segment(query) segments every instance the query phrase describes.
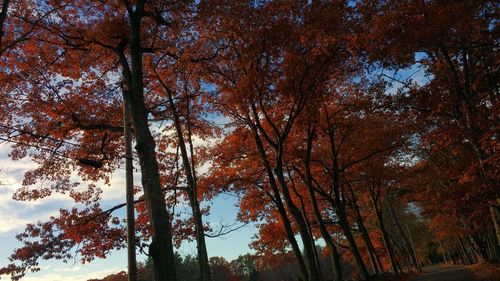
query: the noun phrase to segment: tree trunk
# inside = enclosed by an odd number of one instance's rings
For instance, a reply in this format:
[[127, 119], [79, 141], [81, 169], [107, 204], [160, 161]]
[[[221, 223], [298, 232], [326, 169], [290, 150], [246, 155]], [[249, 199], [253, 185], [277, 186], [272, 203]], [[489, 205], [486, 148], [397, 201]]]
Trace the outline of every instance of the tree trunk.
[[467, 258], [466, 258], [463, 250], [460, 246], [459, 248], [459, 257], [461, 261], [461, 264], [464, 265], [468, 265], [469, 263], [467, 262]]
[[459, 243], [460, 248], [464, 256], [465, 260], [467, 264], [473, 264], [473, 262], [463, 242], [461, 238], [457, 238]]
[[348, 183], [348, 188], [350, 192], [352, 203], [352, 207], [355, 212], [355, 218], [361, 233], [369, 254], [370, 260], [372, 264], [375, 273], [378, 275], [383, 271], [380, 260], [372, 243], [368, 232], [364, 224], [359, 207], [357, 203], [355, 195], [351, 185]]
[[345, 207], [343, 203], [341, 198], [340, 187], [340, 171], [338, 159], [338, 155], [337, 148], [335, 144], [335, 134], [333, 126], [331, 123], [328, 127], [328, 132], [330, 143], [331, 152], [332, 160], [332, 187], [334, 199], [334, 205], [333, 207], [339, 219], [339, 223], [347, 240], [354, 257], [360, 273], [362, 280], [368, 280], [370, 279], [368, 271], [359, 251], [358, 247], [352, 234], [347, 217], [345, 211]]
[[418, 259], [416, 249], [413, 240], [412, 235], [409, 228], [408, 223], [406, 226], [408, 234], [410, 244], [412, 252], [413, 256], [414, 254], [416, 265], [417, 263], [417, 268], [419, 272], [423, 270], [422, 269], [420, 263]]
[[[314, 250], [312, 249], [313, 239], [309, 233], [307, 227], [306, 223], [299, 210], [293, 201], [290, 195], [287, 184], [284, 177], [281, 161], [277, 160], [275, 166], [273, 170], [280, 184], [284, 199], [287, 206], [298, 227], [299, 233], [301, 237], [303, 244], [304, 250], [304, 254], [306, 261], [310, 278], [310, 281], [322, 280], [321, 275], [316, 265], [316, 261], [314, 255]], [[277, 159], [281, 159], [278, 156]]]
[[337, 248], [333, 241], [333, 239], [329, 233], [325, 225], [320, 211], [319, 210], [313, 189], [309, 188], [309, 193], [313, 207], [315, 215], [316, 216], [322, 237], [325, 241], [330, 252], [332, 263], [334, 275], [334, 281], [342, 281], [343, 279], [342, 274], [342, 270], [340, 262], [340, 256], [338, 252]]
[[291, 185], [295, 195], [299, 198], [300, 207], [301, 207], [302, 216], [306, 224], [306, 225], [309, 235], [311, 238], [310, 240], [316, 265], [317, 270], [321, 277], [321, 266], [319, 257], [314, 239], [313, 240], [312, 228], [311, 224], [307, 216], [307, 214], [303, 198], [297, 190], [294, 181], [290, 172], [289, 170], [288, 173], [290, 180]]
[[299, 265], [301, 272], [304, 281], [309, 281], [309, 275], [307, 267], [302, 255], [294, 234], [291, 224], [288, 218], [287, 213], [281, 198], [277, 184], [275, 180], [273, 172], [271, 167], [267, 159], [266, 155], [262, 141], [259, 136], [256, 128], [250, 123], [251, 130], [253, 134], [260, 157], [269, 179], [271, 188], [273, 190], [274, 196], [271, 196], [272, 201], [274, 202], [282, 219], [287, 237], [292, 247], [292, 249]]
[[154, 267], [154, 276], [156, 281], [175, 281], [176, 277], [170, 220], [170, 216], [167, 210], [164, 195], [161, 186], [155, 149], [155, 142], [151, 134], [147, 120], [148, 114], [144, 101], [142, 51], [140, 32], [141, 34], [142, 5], [138, 5], [135, 12], [129, 15], [131, 26], [130, 51], [130, 68], [124, 51], [119, 52], [120, 62], [124, 79], [124, 98], [130, 105], [131, 114], [136, 142], [136, 150], [138, 154], [141, 169], [142, 183], [146, 200], [149, 218], [152, 228], [152, 242], [150, 246], [150, 252], [152, 256]]
[[329, 249], [332, 262], [334, 277], [334, 281], [341, 281], [343, 280], [341, 264], [340, 263], [340, 257], [336, 246], [333, 241], [333, 239], [325, 226], [323, 218], [319, 209], [313, 186], [313, 179], [310, 168], [310, 161], [312, 150], [312, 143], [314, 135], [314, 130], [309, 130], [307, 142], [307, 150], [305, 160], [304, 158], [305, 175], [299, 174], [302, 178], [308, 190], [309, 196], [312, 204], [313, 210], [319, 226], [322, 237], [327, 245], [328, 249]]
[[388, 234], [385, 228], [385, 226], [382, 215], [380, 212], [376, 211], [376, 215], [379, 226], [380, 229], [382, 234], [383, 240], [385, 246], [390, 260], [392, 271], [393, 273], [397, 274], [398, 270], [392, 246], [390, 241], [388, 237]]
[[266, 140], [273, 149], [275, 154], [274, 161], [272, 168], [269, 162], [260, 138], [259, 131], [265, 135], [265, 131], [260, 126], [258, 114], [257, 114], [254, 103], [252, 106], [253, 121], [248, 115], [248, 120], [259, 150], [260, 155], [266, 166], [266, 169], [271, 182], [271, 186], [275, 188], [276, 198], [280, 197], [280, 190], [278, 187], [278, 182], [286, 205], [297, 226], [303, 243], [305, 263], [310, 281], [318, 281], [322, 280], [321, 274], [317, 267], [313, 248], [314, 240], [309, 232], [305, 221], [299, 209], [292, 200], [287, 183], [285, 179], [283, 167], [283, 144], [287, 134], [286, 130], [278, 136], [278, 134], [276, 144], [266, 137]]
[[[306, 264], [304, 260], [297, 241], [294, 234], [290, 221], [286, 212], [286, 210], [282, 201], [278, 194], [275, 193], [276, 204], [282, 220], [284, 225], [286, 234], [289, 241], [292, 247], [292, 251], [293, 251], [299, 265], [301, 272], [304, 281], [309, 281], [309, 276]], [[276, 199], [276, 196], [278, 196], [278, 199]]]
[[132, 146], [132, 141], [130, 117], [130, 111], [129, 104], [124, 100], [123, 108], [124, 128], [125, 153], [126, 179], [126, 201], [127, 223], [127, 250], [128, 272], [128, 281], [137, 281], [137, 276], [136, 251], [135, 246], [135, 218], [133, 185]]
[[197, 243], [197, 248], [198, 260], [200, 272], [200, 281], [211, 281], [211, 274], [210, 267], [206, 245], [205, 237], [202, 218], [202, 214], [200, 210], [199, 203], [197, 199], [197, 195], [195, 191], [193, 192], [189, 192], [189, 198], [195, 224], [196, 239]]
[[412, 265], [415, 270], [420, 271], [416, 256], [413, 251], [409, 240], [405, 234], [402, 228], [393, 206], [393, 200], [391, 196], [390, 195], [390, 199], [388, 203], [390, 213], [394, 224], [403, 243], [406, 252], [408, 257], [410, 257], [410, 260]]
[[498, 206], [490, 206], [490, 208], [489, 208], [491, 216], [493, 223], [495, 234], [493, 242], [494, 246], [494, 253], [496, 258], [500, 259], [500, 207]]
[[4, 25], [7, 18], [9, 5], [10, 0], [3, 0], [2, 3], [2, 9], [0, 13], [0, 56], [1, 56], [4, 50], [2, 42], [3, 42], [3, 38], [5, 34], [4, 29]]
[[[388, 236], [389, 236], [386, 230], [383, 218], [382, 212], [379, 207], [378, 201], [378, 197], [380, 194], [380, 189], [377, 193], [377, 197], [371, 190], [371, 197], [377, 220], [380, 230], [382, 234], [383, 241], [387, 251], [391, 265], [392, 271], [395, 274], [399, 273], [398, 272], [398, 268], [396, 263], [394, 254], [392, 246]], [[381, 187], [377, 186], [378, 190]]]
[[444, 247], [442, 245], [441, 241], [438, 241], [439, 245], [440, 246], [443, 258], [443, 260], [445, 263], [449, 263], [448, 262], [445, 252]]
[[[367, 270], [366, 266], [362, 258], [350, 228], [345, 211], [341, 205], [341, 202], [336, 202], [336, 206], [335, 210], [339, 218], [339, 223], [347, 240], [354, 257], [359, 269], [362, 280], [369, 280], [369, 274]], [[341, 200], [336, 200], [339, 201]]]
[[170, 220], [170, 217], [167, 211], [164, 196], [161, 187], [155, 149], [155, 144], [147, 123], [147, 113], [142, 96], [131, 92], [130, 97], [126, 97], [130, 101], [133, 118], [135, 137], [137, 142], [136, 147], [140, 163], [142, 179], [142, 183], [147, 204], [149, 218], [153, 229], [152, 238], [153, 241], [151, 249], [155, 272], [155, 280], [160, 281], [171, 281], [176, 280]]
[[[469, 144], [478, 162], [479, 172], [479, 177], [484, 184], [491, 187], [496, 188], [498, 184], [496, 181], [487, 175], [484, 165], [484, 160], [488, 158], [480, 143], [480, 138], [477, 134], [475, 125], [473, 122], [476, 118], [476, 113], [477, 111], [474, 106], [470, 101], [472, 97], [472, 89], [470, 81], [472, 80], [470, 76], [468, 57], [466, 50], [462, 50], [463, 55], [462, 64], [464, 71], [464, 85], [461, 84], [460, 78], [446, 47], [442, 46], [440, 51], [444, 56], [453, 78], [453, 83], [457, 97], [460, 102], [460, 106], [456, 106], [456, 110], [462, 113], [464, 117], [461, 124], [465, 130], [465, 134], [469, 140]], [[495, 254], [500, 258], [500, 215], [498, 212], [498, 208], [500, 208], [500, 197], [496, 198], [498, 204], [493, 211], [492, 218], [497, 239], [497, 243], [495, 247]], [[497, 99], [492, 97], [495, 97], [497, 86], [490, 84], [494, 90], [490, 92], [491, 102], [495, 104]], [[492, 211], [490, 207], [490, 212]]]
[[475, 238], [471, 235], [469, 235], [468, 238], [469, 241], [471, 246], [472, 251], [474, 254], [476, 258], [477, 262], [482, 263], [484, 262], [484, 258], [485, 258], [482, 254], [481, 248], [480, 247]]
[[181, 153], [181, 157], [188, 187], [187, 191], [190, 203], [193, 218], [195, 225], [195, 233], [197, 245], [197, 251], [200, 274], [200, 281], [211, 281], [211, 274], [207, 250], [206, 245], [202, 214], [200, 210], [197, 192], [197, 185], [195, 177], [194, 165], [192, 165], [193, 158], [189, 159], [186, 143], [178, 111], [174, 100], [173, 93], [163, 81], [158, 77], [167, 94], [169, 103], [174, 119], [174, 123], [176, 130], [178, 145]]

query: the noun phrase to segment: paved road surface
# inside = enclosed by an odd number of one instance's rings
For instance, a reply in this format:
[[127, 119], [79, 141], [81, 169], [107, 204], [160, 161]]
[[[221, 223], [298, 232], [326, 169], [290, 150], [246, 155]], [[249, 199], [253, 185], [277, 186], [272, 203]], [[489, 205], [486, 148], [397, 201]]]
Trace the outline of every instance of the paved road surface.
[[412, 280], [415, 281], [474, 281], [474, 275], [471, 271], [464, 267], [457, 266], [441, 265], [437, 265], [435, 266], [423, 267], [424, 274]]

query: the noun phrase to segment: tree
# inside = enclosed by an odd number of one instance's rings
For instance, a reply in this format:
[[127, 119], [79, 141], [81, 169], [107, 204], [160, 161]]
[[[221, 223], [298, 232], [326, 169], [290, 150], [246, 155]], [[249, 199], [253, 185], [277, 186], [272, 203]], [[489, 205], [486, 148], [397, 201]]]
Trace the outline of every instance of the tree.
[[[141, 269], [156, 280], [180, 280], [198, 277], [201, 281], [297, 278], [309, 281], [350, 278], [366, 280], [389, 269], [395, 274], [418, 269], [422, 260], [471, 263], [498, 256], [500, 235], [498, 180], [498, 87], [497, 22], [494, 1], [346, 1], [131, 1], [49, 1], [32, 8], [32, 1], [3, 1], [0, 16], [0, 102], [0, 138], [13, 144], [11, 156], [14, 160], [30, 156], [38, 166], [27, 172], [22, 186], [14, 195], [15, 200], [37, 200], [55, 193], [68, 194], [78, 206], [60, 210], [58, 215], [28, 226], [17, 238], [25, 244], [11, 255], [12, 263], [0, 271], [18, 280], [28, 271], [37, 271], [40, 258], [69, 259], [78, 253], [83, 263], [108, 256], [111, 251], [124, 247], [124, 226], [112, 213], [125, 205], [121, 204], [106, 210], [101, 207], [99, 180], [109, 184], [110, 175], [122, 166], [124, 150], [130, 168], [130, 148], [123, 148], [123, 109], [129, 109], [142, 181], [135, 202], [139, 238], [129, 243], [148, 248], [151, 259]], [[203, 216], [210, 210], [202, 204], [227, 191], [240, 198], [238, 220], [258, 226], [251, 245], [256, 255], [241, 257], [230, 263], [223, 258], [209, 258], [205, 238], [210, 228]], [[387, 71], [404, 71], [419, 68], [428, 80], [413, 81], [388, 75]], [[197, 256], [180, 257], [172, 250], [184, 241], [197, 241]], [[185, 215], [174, 211], [178, 202], [188, 201], [191, 209]], [[326, 242], [325, 250], [317, 247], [319, 238]], [[425, 226], [425, 231], [414, 236], [415, 229]], [[224, 127], [212, 121], [224, 118]], [[108, 278], [126, 277], [120, 273]]]
[[[217, 29], [210, 31], [214, 42], [235, 42], [218, 56], [220, 63], [210, 66], [207, 81], [215, 83], [217, 95], [212, 99], [216, 107], [251, 132], [268, 183], [272, 191], [272, 196], [284, 224], [288, 238], [303, 270], [304, 278], [314, 280], [321, 279], [314, 251], [314, 241], [306, 219], [292, 196], [284, 164], [286, 142], [299, 116], [321, 98], [323, 86], [333, 73], [341, 75], [340, 67], [348, 60], [348, 54], [343, 51], [342, 41], [335, 46], [335, 39], [342, 38], [343, 34], [330, 34], [327, 26], [334, 24], [342, 26], [348, 25], [345, 14], [346, 3], [339, 1], [330, 6], [318, 4], [307, 5], [302, 3], [265, 4], [255, 7], [247, 3], [229, 5], [232, 9], [217, 10], [218, 6], [207, 6], [228, 21], [235, 17], [241, 18], [241, 32], [236, 33], [223, 29], [230, 24], [215, 25]], [[301, 256], [292, 233], [290, 218], [295, 222], [304, 246], [304, 257]], [[291, 10], [297, 17], [304, 18], [304, 24], [300, 25], [282, 11]], [[299, 29], [315, 30], [306, 40], [301, 40]], [[325, 35], [325, 40], [315, 40], [314, 34]], [[255, 18], [262, 18], [256, 25]]]
[[257, 281], [258, 279], [258, 275], [255, 264], [254, 259], [251, 255], [247, 254], [248, 255], [241, 255], [230, 263], [230, 265], [234, 274], [239, 277], [239, 280], [252, 281]]
[[212, 275], [214, 280], [217, 281], [227, 281], [231, 280], [232, 274], [230, 267], [230, 265], [228, 261], [222, 257], [210, 257], [210, 262], [212, 270]]
[[[49, 152], [41, 152], [39, 160], [43, 163], [41, 168], [35, 173], [28, 174], [26, 183], [32, 183], [38, 178], [44, 176], [57, 180], [69, 176], [69, 169], [53, 173], [52, 167], [66, 165], [60, 160], [55, 164], [46, 155], [58, 150], [65, 140], [76, 135], [82, 130], [97, 130], [103, 145], [97, 151], [104, 151], [109, 143], [109, 129], [113, 129], [103, 121], [101, 127], [95, 119], [104, 119], [117, 110], [110, 110], [108, 114], [100, 114], [82, 117], [81, 100], [75, 99], [67, 100], [64, 91], [78, 90], [82, 99], [85, 93], [95, 93], [101, 91], [106, 96], [110, 92], [114, 94], [112, 86], [107, 81], [121, 67], [121, 83], [123, 87], [123, 99], [127, 100], [131, 106], [131, 112], [137, 151], [142, 175], [142, 185], [144, 189], [152, 231], [153, 242], [150, 248], [155, 264], [156, 271], [155, 275], [158, 280], [175, 280], [175, 272], [169, 214], [168, 214], [161, 185], [155, 149], [155, 143], [148, 125], [149, 110], [144, 96], [143, 57], [153, 46], [154, 38], [168, 34], [170, 20], [176, 21], [176, 17], [185, 11], [190, 4], [186, 2], [176, 7], [175, 12], [170, 13], [169, 20], [164, 19], [169, 13], [161, 3], [143, 2], [132, 3], [110, 2], [89, 7], [85, 1], [74, 1], [70, 3], [48, 3], [46, 9], [61, 11], [53, 16], [29, 21], [40, 31], [31, 36], [29, 43], [24, 45], [28, 63], [32, 63], [28, 69], [24, 90], [36, 96], [36, 90], [44, 86], [50, 93], [51, 98], [46, 102], [42, 99], [32, 99], [33, 103], [22, 105], [21, 110], [10, 112], [19, 116], [37, 114], [41, 119], [31, 118], [32, 123], [45, 128], [25, 128], [21, 125], [15, 127], [13, 131], [21, 131], [18, 157], [23, 157], [28, 146], [22, 146], [35, 139], [42, 139], [49, 148]], [[91, 180], [103, 177], [117, 165], [105, 157], [99, 159], [85, 158], [70, 155], [79, 162], [74, 161], [71, 165]], [[116, 95], [103, 100], [87, 98], [86, 102], [102, 108], [111, 107], [120, 97]], [[35, 101], [52, 104], [56, 107], [54, 111], [35, 113], [34, 109], [38, 106]], [[70, 191], [72, 187], [67, 179], [53, 189]], [[20, 193], [20, 197], [29, 198], [46, 195], [51, 192], [47, 189], [45, 194], [35, 193]], [[58, 75], [68, 78], [54, 85], [53, 79]], [[109, 163], [115, 164], [107, 169], [99, 173], [95, 171]], [[153, 35], [145, 39], [145, 30], [159, 31]], [[83, 83], [73, 88], [73, 79], [82, 79]], [[43, 52], [32, 52], [35, 46]], [[95, 17], [81, 17], [85, 14], [91, 14]], [[74, 167], [83, 162], [84, 168]], [[121, 118], [114, 118], [112, 122], [116, 122]], [[76, 148], [71, 154], [80, 152]], [[57, 136], [56, 131], [63, 134]], [[44, 133], [38, 134], [37, 129]], [[89, 152], [81, 149], [84, 154]], [[117, 140], [115, 134], [113, 141]]]
[[[454, 181], [458, 180], [465, 192], [488, 207], [498, 240], [498, 191], [495, 187], [498, 182], [497, 163], [498, 154], [494, 148], [498, 145], [494, 136], [498, 130], [498, 122], [495, 122], [498, 105], [498, 69], [494, 65], [498, 60], [496, 49], [496, 34], [498, 26], [494, 19], [494, 3], [490, 1], [464, 1], [458, 2], [426, 1], [408, 1], [404, 3], [396, 1], [365, 1], [358, 6], [364, 17], [362, 27], [365, 31], [365, 36], [359, 36], [360, 43], [373, 59], [380, 61], [386, 67], [399, 68], [418, 63], [432, 79], [423, 85], [404, 84], [406, 90], [414, 99], [408, 103], [413, 106], [418, 115], [418, 120], [426, 125], [421, 132], [421, 140], [431, 159], [441, 158], [445, 155], [458, 165], [450, 166], [450, 173], [459, 172], [460, 176], [448, 179]], [[415, 62], [415, 55], [418, 51], [420, 60]], [[376, 42], [393, 42], [390, 44], [380, 44]], [[385, 24], [397, 21], [398, 25]]]

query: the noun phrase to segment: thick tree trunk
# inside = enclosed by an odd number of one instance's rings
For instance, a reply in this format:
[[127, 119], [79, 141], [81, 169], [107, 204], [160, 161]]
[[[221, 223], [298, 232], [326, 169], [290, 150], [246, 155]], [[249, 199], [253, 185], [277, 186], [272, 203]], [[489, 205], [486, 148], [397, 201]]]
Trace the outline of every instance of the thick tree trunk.
[[345, 210], [345, 207], [343, 203], [341, 198], [340, 185], [340, 171], [338, 159], [338, 155], [337, 148], [335, 144], [335, 134], [334, 129], [331, 124], [328, 128], [332, 160], [332, 187], [334, 199], [334, 203], [332, 207], [334, 208], [339, 220], [339, 224], [347, 240], [359, 270], [360, 274], [362, 280], [369, 280], [370, 278], [368, 271], [360, 253], [357, 245], [351, 231]]
[[314, 134], [314, 130], [310, 130], [308, 135], [307, 144], [307, 149], [306, 156], [304, 162], [305, 172], [305, 176], [300, 174], [308, 190], [308, 193], [312, 204], [313, 210], [319, 226], [322, 237], [327, 245], [328, 249], [329, 249], [332, 262], [334, 277], [334, 281], [341, 281], [343, 280], [341, 264], [340, 263], [340, 257], [336, 246], [333, 240], [325, 225], [321, 212], [319, 209], [318, 204], [313, 186], [313, 179], [310, 168], [310, 161], [312, 150], [312, 145]]
[[[298, 227], [299, 233], [301, 237], [303, 243], [304, 251], [304, 255], [310, 278], [310, 281], [315, 281], [322, 280], [321, 275], [316, 265], [316, 259], [315, 261], [314, 251], [312, 247], [313, 242], [313, 238], [309, 233], [306, 223], [299, 209], [293, 201], [289, 192], [287, 184], [284, 177], [283, 170], [281, 162], [277, 160], [273, 169], [274, 173], [280, 184], [281, 190], [283, 194], [284, 200], [288, 208]], [[277, 159], [280, 159], [278, 156]]]
[[124, 80], [124, 98], [130, 105], [132, 122], [134, 126], [134, 131], [136, 142], [136, 150], [138, 154], [141, 171], [141, 179], [144, 190], [150, 222], [153, 230], [152, 235], [152, 242], [150, 248], [150, 252], [152, 256], [154, 268], [154, 276], [156, 281], [175, 281], [176, 277], [170, 220], [170, 216], [167, 209], [163, 192], [161, 186], [155, 149], [155, 142], [150, 131], [147, 119], [148, 113], [144, 101], [142, 51], [140, 34], [141, 32], [142, 6], [138, 5], [136, 11], [129, 15], [131, 26], [130, 51], [130, 68], [123, 49], [119, 54]]
[[[297, 190], [294, 181], [290, 172], [289, 170], [288, 173], [292, 189], [299, 200], [302, 216], [306, 224], [308, 233], [311, 238], [313, 238], [312, 229], [312, 227], [308, 217], [303, 198]], [[321, 265], [319, 257], [314, 239], [310, 240], [316, 265], [317, 270], [321, 275]]]
[[170, 220], [160, 182], [157, 160], [156, 161], [155, 143], [148, 126], [147, 121], [147, 113], [142, 96], [132, 92], [129, 97], [124, 97], [130, 100], [131, 108], [133, 119], [135, 136], [137, 144], [135, 148], [138, 154], [142, 178], [142, 185], [144, 189], [148, 210], [149, 219], [153, 229], [151, 251], [154, 265], [155, 277], [155, 281], [171, 281], [176, 280], [173, 250]]
[[350, 248], [352, 252], [359, 269], [362, 280], [369, 280], [369, 274], [365, 264], [360, 253], [350, 228], [345, 211], [340, 200], [336, 200], [336, 206], [335, 210], [337, 215], [339, 219], [339, 223], [348, 242]]
[[340, 256], [338, 252], [337, 248], [333, 241], [333, 239], [329, 233], [325, 225], [320, 211], [318, 207], [314, 192], [310, 187], [309, 192], [314, 211], [322, 236], [330, 252], [330, 256], [331, 256], [334, 275], [334, 281], [342, 281], [343, 279], [342, 274], [342, 270], [340, 262]]

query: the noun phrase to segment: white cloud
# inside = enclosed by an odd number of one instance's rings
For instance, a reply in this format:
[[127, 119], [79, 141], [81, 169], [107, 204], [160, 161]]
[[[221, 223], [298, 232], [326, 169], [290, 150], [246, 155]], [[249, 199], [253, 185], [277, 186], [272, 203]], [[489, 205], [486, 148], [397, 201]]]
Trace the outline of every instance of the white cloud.
[[[14, 161], [8, 156], [10, 150], [10, 145], [4, 143], [0, 143], [0, 234], [13, 231], [21, 231], [27, 223], [34, 223], [40, 220], [46, 220], [49, 216], [57, 214], [59, 209], [75, 206], [74, 201], [70, 198], [68, 194], [53, 193], [48, 197], [34, 201], [16, 201], [12, 199], [13, 194], [21, 187], [24, 175], [26, 171], [36, 168], [37, 164], [32, 162], [29, 157]], [[105, 204], [113, 205], [116, 203], [120, 203], [125, 200], [125, 183], [123, 170], [119, 170], [111, 176], [110, 185], [105, 185], [103, 181], [94, 183], [104, 191], [101, 196]], [[82, 181], [75, 173], [72, 177], [71, 181], [77, 181], [82, 183], [77, 189], [84, 190], [88, 183]], [[136, 179], [137, 183], [140, 180]]]
[[54, 271], [57, 272], [76, 272], [81, 270], [81, 266], [73, 266], [69, 267], [64, 267], [54, 268]]
[[52, 273], [45, 273], [41, 272], [29, 275], [22, 279], [24, 281], [54, 281], [58, 280], [71, 281], [84, 281], [92, 279], [102, 278], [110, 274], [117, 273], [125, 269], [118, 267], [114, 267], [109, 269], [101, 270], [93, 272], [89, 272], [78, 274], [74, 274], [82, 269], [80, 266], [75, 266], [71, 267], [64, 267], [54, 268]]
[[17, 230], [24, 228], [26, 224], [30, 222], [30, 220], [26, 219], [19, 218], [14, 216], [15, 217], [10, 217], [5, 216], [2, 214], [2, 218], [0, 218], [0, 234], [5, 233], [12, 231]]

